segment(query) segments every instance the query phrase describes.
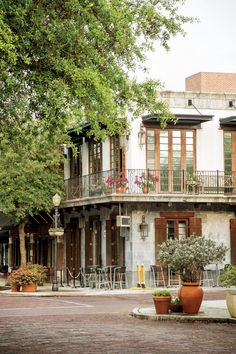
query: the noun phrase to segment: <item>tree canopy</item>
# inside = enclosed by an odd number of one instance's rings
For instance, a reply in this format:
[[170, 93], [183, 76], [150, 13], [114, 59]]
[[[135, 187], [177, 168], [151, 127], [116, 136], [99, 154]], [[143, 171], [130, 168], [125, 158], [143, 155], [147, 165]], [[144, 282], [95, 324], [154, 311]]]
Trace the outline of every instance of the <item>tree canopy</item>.
[[[19, 0], [0, 0], [0, 79], [1, 91], [0, 114], [2, 123], [14, 124], [20, 120], [38, 119], [44, 127], [52, 132], [50, 139], [56, 134], [64, 133], [69, 125], [78, 129], [86, 122], [92, 123], [90, 134], [97, 139], [103, 139], [107, 136], [122, 132], [127, 128], [126, 121], [127, 113], [136, 118], [145, 110], [149, 113], [159, 113], [163, 122], [169, 118], [168, 108], [157, 99], [157, 89], [160, 83], [153, 80], [140, 83], [131, 74], [139, 67], [145, 68], [145, 56], [156, 40], [167, 49], [170, 37], [183, 32], [183, 24], [193, 19], [179, 15], [179, 8], [185, 0]], [[5, 129], [3, 124], [0, 129]]]
[[60, 171], [61, 157], [61, 151], [62, 149], [56, 140], [54, 144], [48, 140], [49, 131], [44, 131], [37, 125], [37, 121], [30, 124], [26, 123], [21, 126], [16, 125], [7, 131], [5, 130], [4, 134], [0, 133], [0, 209], [4, 214], [13, 216], [17, 224], [25, 220], [30, 216], [36, 215], [43, 211], [49, 212], [52, 208], [52, 197], [56, 192], [61, 193], [64, 184], [63, 179], [63, 175]]
[[13, 216], [19, 225], [21, 256], [21, 263], [26, 264], [24, 227], [28, 216], [51, 210], [51, 199], [52, 195], [63, 190], [63, 177], [58, 173], [61, 161], [61, 143], [68, 141], [67, 129], [75, 127], [79, 132], [84, 123], [90, 123], [91, 129], [89, 133], [96, 140], [104, 140], [107, 136], [124, 133], [128, 129], [127, 115], [135, 118], [145, 111], [151, 114], [159, 114], [163, 123], [170, 118], [168, 107], [157, 99], [157, 89], [161, 83], [151, 80], [140, 83], [135, 79], [134, 73], [137, 68], [145, 69], [145, 57], [156, 41], [167, 49], [170, 37], [183, 32], [183, 25], [193, 19], [179, 15], [179, 8], [185, 0], [16, 0], [0, 0], [0, 121], [0, 209], [3, 213]]

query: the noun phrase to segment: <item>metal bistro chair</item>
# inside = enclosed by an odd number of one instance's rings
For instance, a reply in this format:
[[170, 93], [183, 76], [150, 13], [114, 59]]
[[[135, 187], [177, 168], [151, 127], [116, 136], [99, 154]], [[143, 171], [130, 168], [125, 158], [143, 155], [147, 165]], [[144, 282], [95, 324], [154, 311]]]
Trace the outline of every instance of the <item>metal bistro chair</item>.
[[96, 286], [96, 280], [97, 276], [96, 273], [95, 268], [91, 267], [87, 267], [85, 268], [81, 268], [81, 274], [82, 282], [84, 287], [88, 287], [95, 288]]
[[179, 272], [173, 271], [169, 266], [168, 268], [168, 287], [180, 286], [181, 284], [180, 276]]
[[126, 267], [124, 266], [120, 267], [118, 267], [114, 268], [113, 281], [113, 289], [115, 289], [117, 285], [118, 287], [118, 288], [122, 289], [124, 286], [124, 288], [128, 288], [128, 284], [126, 272]]
[[[166, 284], [163, 269], [161, 265], [151, 265], [150, 268], [151, 269], [152, 281], [154, 287], [157, 287], [161, 285], [165, 287], [166, 287]], [[161, 283], [163, 284], [160, 284]]]
[[218, 279], [219, 273], [218, 264], [208, 264], [210, 265], [206, 266], [202, 272], [202, 281], [201, 279], [202, 286], [206, 286], [211, 287], [218, 286]]
[[111, 288], [110, 279], [110, 271], [109, 267], [104, 267], [100, 268], [96, 268], [96, 276], [97, 274], [96, 282], [96, 288], [106, 288], [110, 289]]

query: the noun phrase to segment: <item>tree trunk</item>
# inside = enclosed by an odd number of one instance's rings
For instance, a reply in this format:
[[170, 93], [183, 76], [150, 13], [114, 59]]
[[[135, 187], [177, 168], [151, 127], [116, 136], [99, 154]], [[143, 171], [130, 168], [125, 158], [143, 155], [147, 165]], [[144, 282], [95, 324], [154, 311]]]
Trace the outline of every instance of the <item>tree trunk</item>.
[[21, 267], [25, 266], [26, 264], [26, 255], [25, 238], [25, 233], [24, 229], [27, 222], [25, 221], [24, 221], [19, 224], [19, 233], [20, 247], [21, 263]]

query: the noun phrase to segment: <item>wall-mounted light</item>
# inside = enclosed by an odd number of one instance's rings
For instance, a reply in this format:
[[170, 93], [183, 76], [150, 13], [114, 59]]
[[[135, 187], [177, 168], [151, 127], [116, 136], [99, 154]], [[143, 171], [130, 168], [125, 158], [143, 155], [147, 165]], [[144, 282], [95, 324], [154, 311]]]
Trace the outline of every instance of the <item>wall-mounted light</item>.
[[188, 106], [190, 106], [194, 107], [197, 112], [201, 115], [202, 114], [194, 104], [192, 99], [188, 99]]
[[145, 219], [145, 215], [142, 216], [142, 221], [140, 225], [139, 224], [140, 236], [143, 240], [144, 239], [147, 237], [148, 237], [148, 224], [147, 224]]
[[230, 100], [229, 103], [229, 107], [232, 108], [236, 109], [235, 105], [235, 101], [234, 100]]
[[140, 129], [138, 133], [138, 143], [140, 146], [141, 148], [144, 144], [145, 146], [146, 140], [146, 133], [143, 123], [140, 124]]

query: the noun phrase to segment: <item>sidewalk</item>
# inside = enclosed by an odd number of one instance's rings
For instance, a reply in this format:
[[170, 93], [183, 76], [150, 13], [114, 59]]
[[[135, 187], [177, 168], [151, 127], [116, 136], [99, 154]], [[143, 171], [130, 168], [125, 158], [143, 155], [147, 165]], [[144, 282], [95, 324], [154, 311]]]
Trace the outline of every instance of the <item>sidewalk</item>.
[[199, 313], [195, 315], [191, 315], [176, 313], [171, 313], [167, 315], [157, 315], [154, 308], [136, 308], [132, 311], [131, 315], [137, 318], [142, 319], [161, 321], [172, 320], [182, 322], [188, 322], [201, 321], [210, 322], [227, 323], [231, 323], [236, 324], [236, 318], [232, 318], [229, 313], [227, 309], [226, 302], [225, 300], [210, 300], [208, 301], [203, 301], [200, 309]]
[[[236, 324], [236, 318], [231, 318], [228, 312], [225, 300], [204, 300], [199, 312], [197, 315], [191, 315], [172, 313], [165, 315], [157, 315], [155, 311], [154, 306], [149, 308], [136, 308], [131, 311], [131, 315], [139, 319], [158, 320], [172, 320], [184, 322], [191, 321], [202, 321], [226, 323], [232, 323]], [[145, 289], [130, 288], [128, 289], [116, 289], [112, 290], [106, 289], [99, 289], [83, 288], [77, 287], [75, 288], [68, 286], [59, 287], [59, 291], [52, 291], [52, 284], [46, 284], [43, 286], [39, 286], [37, 292], [33, 292], [29, 293], [25, 292], [11, 292], [10, 288], [5, 288], [5, 282], [0, 281], [0, 295], [10, 296], [46, 297], [90, 296], [102, 296], [123, 295], [146, 294], [150, 294], [150, 298], [154, 289], [149, 288]], [[224, 292], [228, 289], [220, 287], [210, 287], [208, 288], [203, 288], [204, 293], [211, 293]], [[175, 296], [177, 293], [179, 288], [171, 288], [170, 290]], [[236, 291], [235, 287], [230, 289]]]

